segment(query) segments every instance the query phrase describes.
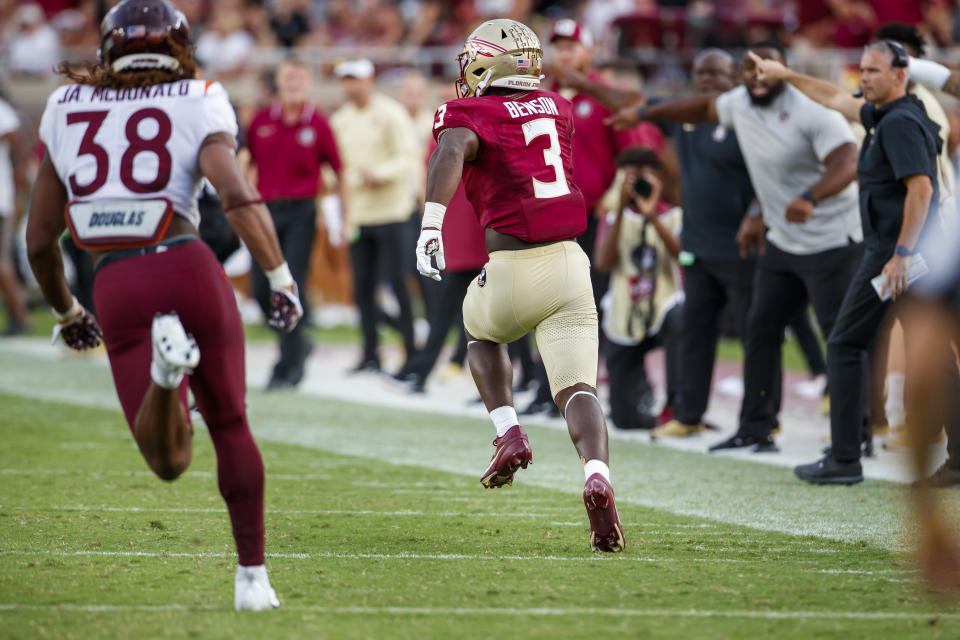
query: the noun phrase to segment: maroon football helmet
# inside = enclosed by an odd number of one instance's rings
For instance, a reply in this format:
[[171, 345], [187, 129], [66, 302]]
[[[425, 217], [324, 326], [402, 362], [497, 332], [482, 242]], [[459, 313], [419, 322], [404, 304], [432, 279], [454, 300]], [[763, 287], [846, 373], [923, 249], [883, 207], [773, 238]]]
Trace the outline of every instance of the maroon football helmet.
[[102, 65], [115, 71], [159, 69], [177, 70], [181, 66], [174, 56], [170, 44], [171, 40], [181, 46], [189, 45], [190, 27], [185, 15], [168, 0], [124, 0], [109, 11], [102, 21], [100, 28], [101, 41], [99, 54]]

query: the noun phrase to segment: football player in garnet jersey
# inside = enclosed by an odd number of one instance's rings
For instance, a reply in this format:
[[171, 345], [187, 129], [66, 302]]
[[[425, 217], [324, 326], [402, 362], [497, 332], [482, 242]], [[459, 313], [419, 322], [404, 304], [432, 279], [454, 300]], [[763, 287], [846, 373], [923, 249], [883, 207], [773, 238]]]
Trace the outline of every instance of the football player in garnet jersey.
[[[235, 579], [235, 608], [257, 611], [280, 606], [264, 567], [263, 465], [245, 413], [244, 335], [233, 292], [214, 255], [198, 236], [197, 195], [203, 175], [218, 189], [229, 222], [270, 277], [273, 300], [270, 323], [284, 330], [292, 330], [302, 315], [294, 282], [281, 252], [269, 213], [253, 187], [243, 177], [235, 157], [236, 120], [224, 89], [217, 83], [193, 79], [195, 68], [186, 17], [166, 0], [125, 0], [108, 12], [101, 25], [100, 63], [79, 74], [64, 63], [60, 70], [76, 83], [58, 87], [49, 99], [38, 131], [46, 149], [31, 198], [27, 237], [30, 262], [44, 295], [59, 320], [54, 333], [73, 349], [86, 350], [104, 341], [122, 409], [146, 463], [162, 479], [172, 481], [183, 473], [191, 460], [193, 434], [186, 402], [188, 384], [209, 430], [216, 451], [219, 489], [227, 504], [239, 558]], [[58, 239], [67, 224], [77, 245], [90, 249], [95, 266], [94, 296], [100, 323], [69, 294]]]
[[531, 463], [532, 454], [527, 435], [518, 423], [511, 392], [512, 369], [505, 345], [533, 330], [546, 368], [553, 398], [568, 424], [570, 435], [584, 465], [586, 482], [583, 496], [590, 522], [592, 547], [599, 551], [622, 551], [625, 542], [609, 479], [607, 433], [602, 409], [596, 395], [598, 325], [587, 258], [574, 239], [585, 231], [587, 222], [584, 198], [573, 181], [572, 144], [573, 116], [571, 103], [554, 93], [539, 90], [542, 59], [541, 45], [533, 30], [514, 20], [500, 19], [484, 22], [469, 36], [460, 56], [459, 98], [445, 103], [435, 114], [434, 133], [439, 145], [429, 163], [425, 209], [416, 250], [420, 274], [437, 279], [445, 264], [441, 232], [444, 213], [461, 180], [484, 229], [489, 260], [480, 276], [470, 284], [462, 309], [469, 342], [469, 362], [477, 386], [497, 431], [494, 457], [480, 480], [488, 489], [512, 483], [515, 472]]

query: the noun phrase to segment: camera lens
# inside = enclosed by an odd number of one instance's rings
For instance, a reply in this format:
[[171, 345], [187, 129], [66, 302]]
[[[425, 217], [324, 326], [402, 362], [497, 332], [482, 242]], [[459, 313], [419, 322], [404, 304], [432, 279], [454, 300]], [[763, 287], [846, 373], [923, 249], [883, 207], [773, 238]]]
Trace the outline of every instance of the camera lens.
[[648, 198], [652, 193], [652, 185], [647, 181], [643, 178], [638, 178], [634, 183], [633, 187], [636, 194], [642, 198]]

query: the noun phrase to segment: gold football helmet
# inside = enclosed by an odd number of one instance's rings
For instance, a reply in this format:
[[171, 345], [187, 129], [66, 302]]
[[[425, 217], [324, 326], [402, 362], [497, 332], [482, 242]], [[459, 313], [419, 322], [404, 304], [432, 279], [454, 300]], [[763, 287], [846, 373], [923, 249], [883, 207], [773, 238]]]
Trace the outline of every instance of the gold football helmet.
[[541, 75], [543, 52], [539, 39], [532, 29], [521, 23], [510, 19], [495, 19], [483, 23], [469, 36], [458, 59], [460, 70], [460, 77], [457, 83], [457, 92], [460, 97], [479, 97], [490, 87], [506, 87], [523, 90], [539, 89]]

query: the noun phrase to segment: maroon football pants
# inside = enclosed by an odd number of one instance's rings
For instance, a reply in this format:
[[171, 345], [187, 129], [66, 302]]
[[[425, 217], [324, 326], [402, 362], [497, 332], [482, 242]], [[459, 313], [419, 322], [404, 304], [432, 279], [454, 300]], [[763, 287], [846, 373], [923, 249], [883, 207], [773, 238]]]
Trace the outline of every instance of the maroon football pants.
[[196, 240], [170, 248], [166, 251], [116, 260], [97, 270], [94, 285], [94, 299], [120, 403], [131, 428], [151, 381], [149, 370], [152, 356], [151, 325], [155, 314], [176, 311], [186, 331], [196, 339], [201, 355], [199, 365], [180, 387], [180, 398], [188, 417], [187, 386], [192, 390], [197, 406], [207, 425], [216, 451], [219, 489], [228, 507], [240, 563], [245, 566], [264, 564], [264, 531], [263, 508], [264, 474], [261, 456], [250, 432], [245, 410], [245, 358], [243, 329], [232, 289], [214, 255], [203, 242]]

